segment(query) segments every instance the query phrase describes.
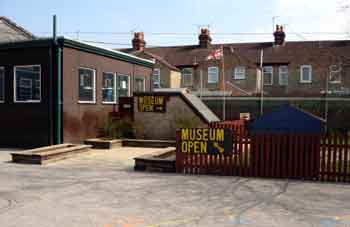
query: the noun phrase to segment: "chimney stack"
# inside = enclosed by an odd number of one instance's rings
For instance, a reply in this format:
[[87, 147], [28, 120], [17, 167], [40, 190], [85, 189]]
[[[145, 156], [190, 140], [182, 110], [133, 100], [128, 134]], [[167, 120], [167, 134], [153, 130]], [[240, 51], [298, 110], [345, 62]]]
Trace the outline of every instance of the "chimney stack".
[[199, 46], [202, 48], [208, 48], [211, 44], [212, 38], [211, 40], [210, 33], [209, 29], [205, 28], [201, 28], [201, 32], [199, 36]]
[[132, 39], [132, 43], [133, 49], [139, 51], [143, 51], [145, 47], [146, 43], [144, 39], [144, 33], [142, 32], [135, 32], [134, 34], [134, 38]]
[[277, 25], [276, 26], [276, 30], [273, 35], [274, 35], [275, 40], [274, 42], [275, 46], [281, 46], [285, 44], [285, 39], [286, 35], [284, 31], [283, 26]]

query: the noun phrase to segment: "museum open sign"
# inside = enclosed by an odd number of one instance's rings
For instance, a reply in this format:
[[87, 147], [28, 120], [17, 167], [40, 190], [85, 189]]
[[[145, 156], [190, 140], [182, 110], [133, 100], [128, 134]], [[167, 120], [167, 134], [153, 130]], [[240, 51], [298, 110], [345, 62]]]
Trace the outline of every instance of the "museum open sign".
[[166, 111], [166, 97], [164, 96], [148, 95], [144, 95], [146, 96], [139, 96], [138, 99], [138, 111], [141, 112], [160, 112], [162, 113]]
[[181, 152], [185, 153], [198, 154], [222, 154], [226, 156], [232, 155], [232, 148], [233, 150], [232, 141], [232, 132], [230, 129], [214, 128], [185, 128], [180, 130], [180, 142], [179, 147], [180, 145]]

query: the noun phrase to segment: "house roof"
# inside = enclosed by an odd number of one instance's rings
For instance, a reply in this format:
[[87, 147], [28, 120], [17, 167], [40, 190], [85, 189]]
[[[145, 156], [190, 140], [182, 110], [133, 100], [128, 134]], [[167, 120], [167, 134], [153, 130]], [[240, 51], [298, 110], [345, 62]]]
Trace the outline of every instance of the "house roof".
[[[145, 48], [145, 51], [156, 55], [167, 61], [172, 65], [177, 67], [194, 66], [199, 62], [205, 61], [212, 51], [212, 50], [224, 47], [225, 56], [232, 55], [254, 64], [259, 64], [260, 60], [260, 51], [264, 49], [264, 64], [287, 64], [297, 59], [306, 56], [314, 56], [318, 58], [321, 56], [329, 58], [330, 54], [349, 61], [347, 57], [350, 49], [350, 40], [335, 40], [331, 41], [288, 41], [282, 46], [274, 46], [273, 42], [240, 43], [213, 44], [208, 48], [200, 48], [199, 45], [153, 47]], [[122, 49], [123, 52], [132, 52], [132, 48], [128, 49]]]
[[142, 51], [136, 51], [132, 49], [126, 49], [126, 51], [122, 50], [123, 52], [137, 56], [141, 55], [139, 54], [144, 54], [158, 61], [162, 64], [163, 64], [170, 69], [176, 71], [180, 71], [177, 67], [171, 64], [166, 60], [162, 57], [149, 51], [144, 50]]
[[12, 42], [22, 40], [30, 40], [35, 38], [35, 36], [31, 33], [8, 18], [3, 16], [0, 16], [0, 42]]
[[[90, 53], [123, 61], [143, 66], [150, 68], [154, 68], [154, 61], [142, 58], [129, 54], [119, 51], [101, 47], [69, 39], [62, 37], [57, 37], [57, 45], [62, 47], [66, 47], [71, 48]], [[49, 47], [55, 44], [53, 38], [38, 38], [33, 40], [20, 41], [14, 42], [0, 43], [0, 50], [5, 50], [21, 48]]]

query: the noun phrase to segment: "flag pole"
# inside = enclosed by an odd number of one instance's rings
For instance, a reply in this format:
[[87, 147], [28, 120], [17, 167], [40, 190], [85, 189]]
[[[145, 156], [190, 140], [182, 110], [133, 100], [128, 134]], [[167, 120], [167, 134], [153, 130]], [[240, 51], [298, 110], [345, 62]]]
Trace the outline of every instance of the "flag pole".
[[223, 81], [222, 79], [223, 87], [223, 121], [227, 120], [226, 119], [226, 99], [225, 95], [226, 91], [225, 86], [226, 88], [225, 83], [225, 76], [224, 61], [224, 50], [223, 46], [221, 46], [222, 50], [222, 69]]
[[264, 91], [264, 80], [263, 63], [263, 58], [264, 54], [263, 50], [261, 50], [260, 55], [260, 65], [261, 79], [260, 83], [261, 91], [260, 89], [261, 94], [260, 107], [260, 113], [262, 116], [263, 112], [263, 108], [264, 94], [263, 95]]

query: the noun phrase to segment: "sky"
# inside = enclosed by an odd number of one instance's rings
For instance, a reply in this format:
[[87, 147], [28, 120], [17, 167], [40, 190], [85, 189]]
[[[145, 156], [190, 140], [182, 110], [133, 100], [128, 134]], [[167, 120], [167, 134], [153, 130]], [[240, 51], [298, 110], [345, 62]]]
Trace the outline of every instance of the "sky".
[[83, 41], [105, 42], [104, 46], [114, 48], [123, 48], [130, 47], [133, 31], [143, 31], [148, 46], [158, 46], [189, 45], [198, 43], [198, 34], [200, 27], [209, 27], [214, 43], [273, 41], [273, 17], [276, 24], [284, 25], [287, 41], [320, 40], [349, 39], [350, 27], [350, 8], [344, 6], [350, 5], [350, 0], [246, 0], [242, 1], [232, 0], [139, 0], [135, 1], [125, 0], [0, 0], [0, 16], [6, 16], [31, 32], [38, 36], [50, 36], [52, 29], [52, 15], [57, 14], [58, 34]]

